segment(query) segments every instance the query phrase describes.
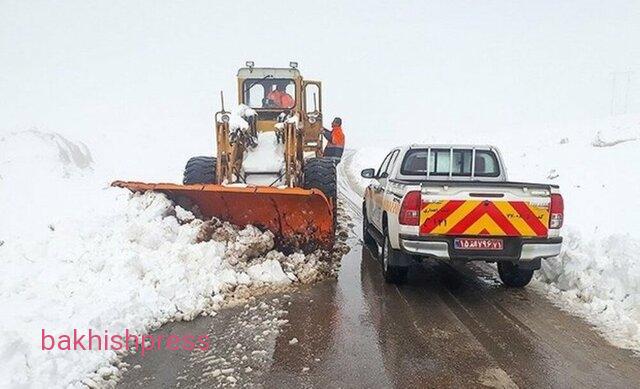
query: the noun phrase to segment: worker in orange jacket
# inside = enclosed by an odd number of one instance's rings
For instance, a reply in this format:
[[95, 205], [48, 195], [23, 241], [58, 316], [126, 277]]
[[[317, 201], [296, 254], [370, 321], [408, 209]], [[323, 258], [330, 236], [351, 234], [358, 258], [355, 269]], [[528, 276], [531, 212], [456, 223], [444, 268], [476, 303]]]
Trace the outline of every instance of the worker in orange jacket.
[[287, 93], [285, 89], [285, 84], [276, 84], [276, 89], [270, 92], [267, 96], [267, 98], [275, 108], [291, 108], [295, 105], [295, 101], [292, 96]]
[[342, 119], [338, 117], [335, 117], [332, 122], [332, 130], [323, 129], [323, 134], [328, 142], [325, 147], [323, 155], [326, 157], [331, 157], [335, 158], [339, 161], [340, 160], [344, 150], [345, 141], [345, 137], [341, 126], [342, 124]]

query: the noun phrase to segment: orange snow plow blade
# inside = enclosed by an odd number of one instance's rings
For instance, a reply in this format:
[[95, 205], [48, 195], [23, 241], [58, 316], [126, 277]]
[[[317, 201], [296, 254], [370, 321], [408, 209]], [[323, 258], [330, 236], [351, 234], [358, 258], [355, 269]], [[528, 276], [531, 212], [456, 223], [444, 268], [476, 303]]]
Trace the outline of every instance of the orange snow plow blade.
[[277, 247], [286, 251], [302, 250], [308, 252], [319, 248], [328, 249], [333, 246], [335, 231], [333, 209], [332, 204], [322, 192], [316, 189], [260, 187], [238, 187], [209, 184], [182, 185], [165, 183], [154, 184], [135, 182], [114, 181], [111, 186], [126, 188], [134, 192], [154, 191], [164, 193], [176, 203], [182, 206], [196, 205], [204, 218], [215, 217], [239, 226], [253, 225], [264, 230], [270, 230], [275, 235]]

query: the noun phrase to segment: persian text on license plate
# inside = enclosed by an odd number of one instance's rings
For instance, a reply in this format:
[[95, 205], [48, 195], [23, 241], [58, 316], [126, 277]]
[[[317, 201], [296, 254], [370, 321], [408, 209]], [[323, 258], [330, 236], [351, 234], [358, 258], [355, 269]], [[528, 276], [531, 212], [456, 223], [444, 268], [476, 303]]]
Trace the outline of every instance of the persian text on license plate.
[[464, 250], [503, 250], [503, 240], [501, 239], [470, 238], [456, 238], [454, 241], [454, 245], [455, 249]]

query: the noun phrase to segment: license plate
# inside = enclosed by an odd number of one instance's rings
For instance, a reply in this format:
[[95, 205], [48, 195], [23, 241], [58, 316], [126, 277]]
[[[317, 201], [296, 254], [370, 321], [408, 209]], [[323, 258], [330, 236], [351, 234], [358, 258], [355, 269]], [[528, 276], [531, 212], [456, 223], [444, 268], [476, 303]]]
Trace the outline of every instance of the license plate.
[[454, 249], [465, 250], [503, 250], [503, 239], [471, 238], [458, 238], [454, 239]]

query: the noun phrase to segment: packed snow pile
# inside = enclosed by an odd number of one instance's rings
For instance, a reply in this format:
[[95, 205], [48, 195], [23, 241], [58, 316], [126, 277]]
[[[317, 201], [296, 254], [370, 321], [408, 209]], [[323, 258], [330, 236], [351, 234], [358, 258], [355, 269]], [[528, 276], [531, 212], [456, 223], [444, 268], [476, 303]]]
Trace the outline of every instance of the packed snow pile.
[[[565, 204], [564, 251], [558, 258], [545, 261], [542, 270], [537, 273], [538, 287], [544, 289], [566, 309], [581, 314], [599, 327], [614, 344], [640, 350], [640, 268], [638, 258], [640, 243], [640, 176], [636, 171], [640, 163], [640, 115], [628, 115], [581, 123], [558, 124], [520, 129], [496, 129], [489, 132], [453, 132], [425, 131], [423, 137], [403, 140], [397, 143], [426, 143], [493, 144], [499, 147], [505, 160], [510, 180], [519, 181], [547, 182], [560, 185]], [[358, 190], [363, 191], [370, 181], [360, 177], [360, 171], [365, 168], [378, 168], [391, 146], [367, 145], [346, 161], [350, 180]]]
[[[329, 253], [320, 251], [307, 255], [297, 254], [285, 255], [274, 250], [274, 236], [251, 226], [238, 228], [214, 219], [206, 221], [197, 219], [190, 211], [175, 205], [163, 195], [152, 193], [131, 195], [128, 191], [106, 186], [110, 179], [97, 176], [92, 169], [91, 154], [86, 148], [54, 134], [29, 132], [3, 135], [0, 171], [0, 212], [11, 217], [3, 217], [0, 226], [0, 303], [8, 314], [0, 318], [0, 354], [5, 370], [12, 372], [0, 378], [0, 387], [31, 386], [79, 386], [88, 375], [93, 382], [110, 382], [118, 376], [118, 355], [113, 351], [42, 351], [41, 346], [41, 330], [51, 334], [71, 334], [73, 330], [116, 333], [129, 332], [144, 334], [171, 320], [188, 320], [203, 312], [217, 309], [231, 299], [248, 295], [267, 288], [312, 282], [334, 274], [339, 263], [339, 250]], [[35, 150], [37, 157], [27, 158], [22, 155]]]
[[244, 156], [243, 167], [244, 171], [248, 173], [280, 172], [284, 166], [284, 145], [278, 141], [275, 132], [261, 132], [257, 134], [257, 144], [254, 148], [248, 149]]
[[260, 132], [256, 134], [249, 133], [250, 128], [249, 121], [258, 114], [253, 109], [243, 104], [241, 104], [233, 109], [229, 117], [229, 127], [231, 132], [231, 136], [245, 140], [246, 149], [243, 156], [244, 160], [242, 165], [245, 178], [247, 184], [258, 185], [269, 185], [273, 184], [277, 186], [280, 180], [280, 173], [284, 165], [284, 145], [278, 141], [275, 132]]
[[248, 121], [252, 117], [257, 115], [256, 111], [244, 104], [240, 104], [234, 108], [229, 115], [229, 127], [230, 131], [248, 131], [250, 127]]
[[540, 282], [534, 286], [548, 292], [568, 311], [585, 317], [600, 328], [607, 339], [617, 346], [631, 349], [640, 350], [640, 262], [637, 257], [640, 250], [640, 241], [637, 234], [614, 234], [604, 237], [592, 238], [570, 232], [565, 235], [565, 245], [562, 255], [545, 263], [536, 276]]

